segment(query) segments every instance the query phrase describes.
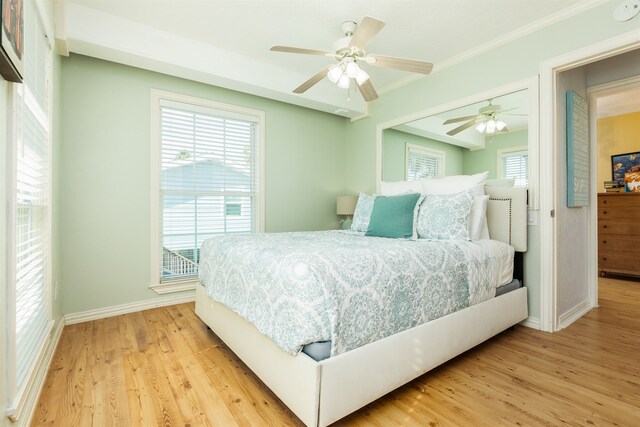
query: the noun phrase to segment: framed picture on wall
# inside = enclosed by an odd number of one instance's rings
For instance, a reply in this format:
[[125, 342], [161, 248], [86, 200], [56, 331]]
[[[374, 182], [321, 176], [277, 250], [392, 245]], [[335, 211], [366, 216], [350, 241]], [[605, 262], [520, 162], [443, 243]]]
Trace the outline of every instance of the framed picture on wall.
[[24, 38], [24, 17], [23, 12], [24, 0], [0, 0], [0, 66], [0, 73], [5, 80], [15, 82], [21, 83], [23, 74]]
[[640, 172], [640, 152], [633, 152], [629, 153], [611, 155], [612, 169], [612, 180], [624, 185], [625, 174], [629, 172]]

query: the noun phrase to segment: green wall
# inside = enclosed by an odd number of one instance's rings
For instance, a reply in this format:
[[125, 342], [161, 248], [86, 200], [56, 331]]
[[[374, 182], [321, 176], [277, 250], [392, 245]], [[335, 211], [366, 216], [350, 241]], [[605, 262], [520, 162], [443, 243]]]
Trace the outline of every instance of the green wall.
[[[352, 123], [347, 129], [346, 159], [349, 166], [346, 172], [346, 191], [351, 193], [376, 191], [376, 126], [419, 111], [425, 111], [441, 105], [501, 86], [537, 76], [540, 70], [540, 64], [546, 60], [630, 31], [638, 31], [638, 19], [619, 24], [611, 18], [614, 8], [618, 6], [619, 1], [611, 1], [485, 52], [460, 63], [454, 64], [405, 86], [387, 93], [369, 105], [370, 117]], [[534, 226], [529, 228], [530, 236], [526, 262], [528, 270], [539, 271], [540, 263], [539, 228]], [[540, 313], [539, 288], [539, 279], [529, 281], [529, 315], [538, 318]]]
[[150, 284], [150, 92], [152, 88], [194, 96], [264, 111], [266, 131], [265, 152], [265, 208], [266, 232], [335, 229], [338, 225], [335, 209], [336, 196], [343, 193], [345, 178], [344, 142], [346, 119], [336, 116], [187, 80], [79, 55], [72, 55], [62, 60], [63, 135], [61, 180], [62, 232], [63, 307], [66, 314], [155, 298], [157, 294], [147, 288]]
[[485, 148], [481, 150], [464, 150], [462, 157], [462, 167], [463, 173], [468, 175], [482, 172], [489, 171], [489, 179], [497, 178], [497, 151], [501, 149], [528, 145], [528, 130], [522, 130], [507, 133], [494, 135], [489, 141], [488, 137], [485, 142]]
[[382, 177], [383, 181], [400, 181], [405, 179], [406, 158], [406, 152], [405, 148], [407, 143], [415, 144], [445, 152], [445, 175], [456, 175], [462, 173], [462, 169], [463, 151], [468, 151], [459, 147], [446, 143], [393, 129], [385, 129], [383, 133], [382, 162]]

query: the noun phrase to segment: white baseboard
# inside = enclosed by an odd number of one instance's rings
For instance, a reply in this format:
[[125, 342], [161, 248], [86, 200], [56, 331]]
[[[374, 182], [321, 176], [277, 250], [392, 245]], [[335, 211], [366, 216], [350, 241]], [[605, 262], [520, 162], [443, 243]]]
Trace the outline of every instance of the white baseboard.
[[[30, 381], [29, 386], [24, 395], [24, 400], [18, 412], [10, 419], [20, 425], [26, 426], [31, 425], [32, 419], [36, 411], [36, 406], [45, 383], [47, 376], [53, 357], [58, 346], [62, 331], [65, 325], [65, 320], [63, 316], [58, 322], [49, 339], [44, 351], [38, 364], [32, 381]], [[22, 424], [22, 418], [26, 420]]]
[[593, 308], [589, 299], [587, 298], [575, 306], [571, 309], [560, 315], [559, 320], [559, 330], [565, 329], [567, 327], [587, 313]]
[[101, 319], [114, 316], [141, 311], [154, 308], [161, 307], [195, 301], [195, 290], [184, 294], [176, 295], [161, 296], [153, 299], [123, 304], [115, 306], [107, 307], [75, 313], [65, 315], [65, 320], [66, 324], [72, 324]]
[[538, 318], [532, 317], [530, 316], [522, 322], [520, 324], [524, 326], [529, 327], [533, 329], [540, 330], [540, 319]]

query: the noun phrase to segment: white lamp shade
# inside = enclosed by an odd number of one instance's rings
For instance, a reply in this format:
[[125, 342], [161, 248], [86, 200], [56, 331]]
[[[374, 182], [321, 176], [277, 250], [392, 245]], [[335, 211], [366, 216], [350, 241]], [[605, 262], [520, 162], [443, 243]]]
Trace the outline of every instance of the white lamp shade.
[[498, 131], [502, 131], [506, 126], [506, 123], [500, 120], [496, 121], [496, 127]]
[[495, 120], [491, 119], [486, 123], [486, 127], [485, 131], [487, 134], [491, 134], [495, 133], [496, 129], [496, 124]]
[[475, 127], [475, 129], [479, 132], [483, 134], [486, 128], [486, 123], [484, 122], [482, 122]]
[[328, 79], [333, 83], [337, 83], [344, 73], [340, 64], [337, 64], [330, 68], [328, 73], [327, 74]]
[[350, 85], [350, 78], [345, 74], [343, 74], [338, 81], [337, 86], [343, 89], [348, 89]]
[[358, 65], [354, 62], [348, 62], [346, 65], [345, 71], [348, 77], [350, 78], [354, 78], [358, 75], [357, 74], [360, 69]]
[[369, 75], [363, 70], [360, 67], [356, 75], [356, 80], [358, 84], [358, 85], [362, 85], [364, 83], [369, 79]]
[[337, 196], [337, 206], [336, 211], [337, 215], [352, 215], [354, 214], [358, 198], [358, 196]]

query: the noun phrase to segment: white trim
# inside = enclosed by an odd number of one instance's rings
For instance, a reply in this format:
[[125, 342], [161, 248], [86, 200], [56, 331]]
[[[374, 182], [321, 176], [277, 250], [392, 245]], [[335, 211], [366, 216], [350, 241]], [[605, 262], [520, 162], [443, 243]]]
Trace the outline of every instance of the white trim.
[[47, 340], [40, 356], [37, 360], [36, 367], [24, 391], [23, 396], [16, 408], [7, 410], [7, 415], [13, 423], [25, 419], [23, 425], [27, 426], [31, 424], [32, 419], [35, 413], [37, 403], [45, 383], [48, 371], [51, 365], [53, 357], [58, 346], [63, 329], [65, 325], [64, 316], [57, 323], [56, 327], [53, 332]]
[[195, 287], [199, 284], [198, 280], [188, 280], [186, 281], [180, 281], [160, 283], [155, 285], [150, 285], [149, 288], [155, 292], [160, 295], [165, 294], [186, 291], [191, 290], [195, 290]]
[[559, 320], [559, 329], [561, 330], [566, 328], [577, 320], [581, 317], [588, 313], [593, 307], [589, 298], [587, 298], [575, 306], [571, 309], [560, 315]]
[[[555, 209], [556, 189], [556, 166], [557, 162], [556, 147], [556, 79], [558, 73], [635, 49], [640, 47], [640, 30], [633, 30], [542, 62], [540, 66], [540, 142], [540, 158], [544, 158], [545, 162], [540, 164], [540, 241], [541, 247], [540, 270], [540, 315], [541, 329], [545, 331], [556, 331], [559, 325], [557, 298], [558, 289], [556, 264], [557, 246], [556, 222], [550, 217], [550, 212]], [[589, 259], [593, 258], [593, 250], [597, 251], [597, 244], [594, 248], [593, 237], [590, 233]], [[594, 219], [591, 214], [590, 227], [593, 227]], [[591, 295], [592, 300], [598, 296]]]
[[151, 89], [150, 94], [150, 180], [150, 227], [151, 261], [150, 265], [151, 271], [151, 284], [149, 288], [160, 294], [182, 291], [195, 288], [184, 285], [180, 287], [175, 283], [161, 284], [160, 269], [161, 255], [160, 226], [160, 166], [161, 148], [159, 143], [160, 139], [160, 106], [163, 101], [176, 102], [240, 114], [256, 118], [259, 125], [259, 141], [257, 145], [258, 155], [258, 209], [256, 213], [257, 217], [253, 219], [256, 232], [263, 232], [265, 228], [265, 177], [266, 127], [265, 112], [236, 105], [224, 103], [205, 98], [201, 98], [157, 89]]
[[526, 319], [520, 323], [523, 326], [538, 330], [540, 330], [540, 322], [539, 318], [531, 317], [531, 316]]
[[161, 307], [191, 302], [195, 301], [195, 291], [190, 291], [184, 294], [158, 297], [153, 299], [140, 301], [113, 306], [73, 313], [65, 315], [65, 321], [67, 325], [85, 322], [126, 314]]

